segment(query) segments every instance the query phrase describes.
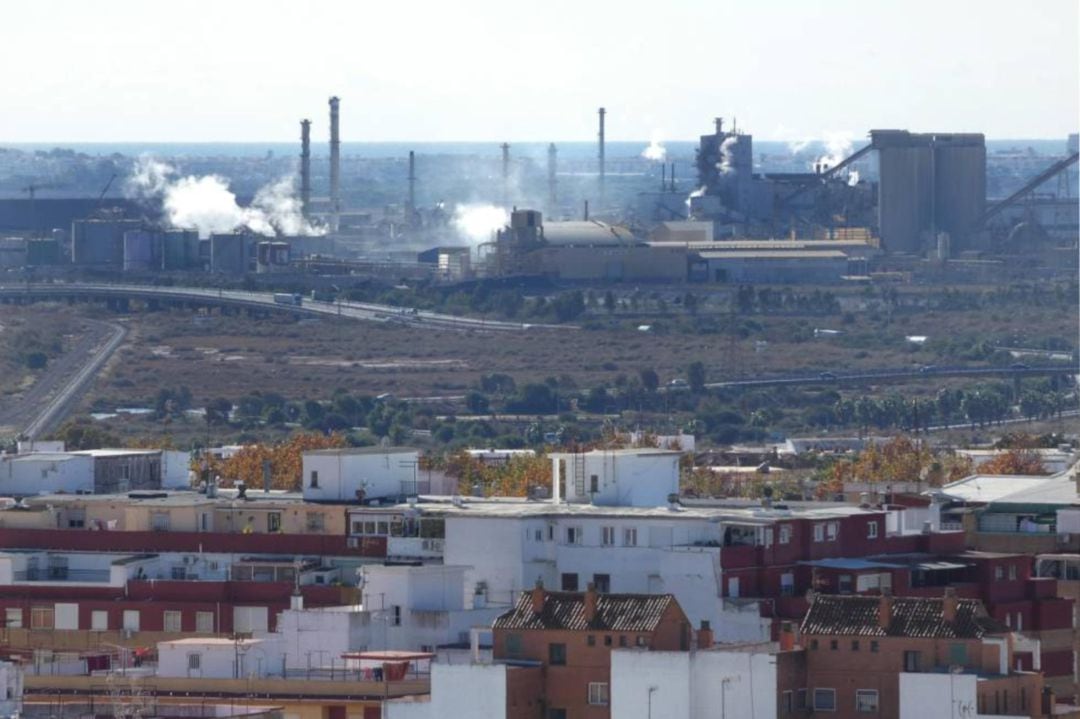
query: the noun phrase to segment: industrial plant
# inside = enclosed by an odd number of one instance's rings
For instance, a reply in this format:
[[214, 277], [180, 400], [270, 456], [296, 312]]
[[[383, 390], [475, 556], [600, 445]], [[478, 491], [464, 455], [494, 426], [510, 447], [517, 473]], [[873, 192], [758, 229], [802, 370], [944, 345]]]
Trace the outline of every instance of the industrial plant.
[[[0, 269], [43, 276], [75, 273], [127, 277], [208, 275], [211, 281], [347, 283], [350, 278], [396, 278], [447, 283], [485, 279], [534, 278], [563, 283], [637, 283], [832, 284], [932, 277], [959, 280], [1022, 271], [1051, 276], [1067, 264], [1059, 261], [1077, 245], [1076, 134], [1056, 156], [1028, 157], [1003, 196], [991, 195], [989, 174], [1017, 159], [988, 152], [983, 134], [870, 129], [864, 143], [829, 149], [800, 167], [796, 152], [782, 158], [755, 148], [752, 134], [720, 117], [686, 158], [651, 146], [641, 155], [613, 154], [605, 135], [611, 112], [599, 107], [595, 158], [567, 157], [554, 142], [520, 155], [511, 143], [492, 144], [489, 156], [425, 156], [410, 149], [403, 158], [375, 166], [343, 155], [340, 131], [341, 99], [329, 98], [329, 144], [325, 168], [312, 153], [310, 119], [300, 120], [300, 153], [282, 178], [240, 194], [220, 174], [186, 174], [173, 166], [143, 158], [129, 165], [129, 177], [117, 183], [115, 172], [98, 196], [54, 196], [43, 183], [22, 188], [27, 197], [0, 200]], [[107, 195], [114, 183], [123, 193]]]

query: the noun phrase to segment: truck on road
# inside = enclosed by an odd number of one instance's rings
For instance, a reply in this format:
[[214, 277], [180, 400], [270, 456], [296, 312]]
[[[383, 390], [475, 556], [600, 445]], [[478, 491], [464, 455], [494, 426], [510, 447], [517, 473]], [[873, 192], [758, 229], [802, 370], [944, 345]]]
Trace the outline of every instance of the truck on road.
[[273, 298], [275, 303], [284, 305], [297, 306], [301, 306], [303, 301], [302, 295], [289, 293], [274, 293]]

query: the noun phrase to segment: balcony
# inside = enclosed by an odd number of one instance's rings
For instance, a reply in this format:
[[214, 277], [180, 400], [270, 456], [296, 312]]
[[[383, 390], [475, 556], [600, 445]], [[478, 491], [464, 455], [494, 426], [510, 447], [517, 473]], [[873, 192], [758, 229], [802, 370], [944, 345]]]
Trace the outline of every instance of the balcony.
[[24, 570], [13, 571], [13, 578], [15, 582], [44, 582], [95, 583], [109, 584], [110, 580], [110, 570], [106, 569], [99, 570], [95, 569], [71, 569], [63, 567], [50, 567], [46, 568], [31, 568]]
[[407, 557], [425, 559], [442, 559], [444, 549], [444, 540], [440, 538], [398, 537], [388, 537], [387, 541], [386, 556], [391, 557]]

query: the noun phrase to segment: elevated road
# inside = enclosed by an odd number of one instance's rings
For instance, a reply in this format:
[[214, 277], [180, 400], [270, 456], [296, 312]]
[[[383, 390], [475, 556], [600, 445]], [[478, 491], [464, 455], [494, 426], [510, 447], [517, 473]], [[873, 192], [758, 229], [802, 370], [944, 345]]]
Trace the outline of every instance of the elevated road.
[[778, 386], [822, 385], [827, 386], [915, 380], [923, 381], [936, 378], [955, 377], [1000, 377], [1009, 378], [1066, 374], [1071, 375], [1080, 375], [1080, 368], [1070, 363], [1042, 364], [1017, 363], [1003, 367], [978, 367], [956, 366], [926, 367], [915, 369], [903, 368], [853, 372], [833, 372], [805, 373], [747, 379], [736, 379], [707, 383], [706, 388], [713, 389], [744, 388]]
[[420, 328], [447, 330], [476, 330], [490, 332], [518, 332], [533, 329], [579, 329], [570, 325], [532, 324], [464, 317], [422, 310], [380, 304], [342, 301], [336, 302], [322, 302], [304, 298], [301, 305], [282, 304], [275, 301], [274, 293], [175, 286], [170, 287], [126, 284], [70, 283], [29, 283], [0, 285], [0, 302], [24, 303], [49, 300], [102, 300], [113, 303], [126, 303], [135, 300], [163, 306], [224, 307], [248, 310], [280, 312], [318, 317], [336, 316], [348, 319], [395, 324], [405, 324]]

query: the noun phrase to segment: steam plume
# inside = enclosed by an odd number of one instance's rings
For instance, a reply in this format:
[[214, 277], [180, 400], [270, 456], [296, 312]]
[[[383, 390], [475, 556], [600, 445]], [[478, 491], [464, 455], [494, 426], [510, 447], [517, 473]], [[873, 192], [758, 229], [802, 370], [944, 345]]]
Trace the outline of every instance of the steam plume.
[[833, 133], [827, 133], [824, 139], [825, 151], [826, 154], [817, 159], [816, 164], [822, 166], [822, 170], [837, 166], [852, 153], [853, 146], [851, 133], [843, 132], [835, 132]]
[[261, 235], [273, 236], [279, 233], [294, 235], [316, 235], [325, 232], [309, 224], [302, 216], [300, 202], [295, 193], [295, 177], [287, 176], [259, 189], [250, 207], [241, 207], [230, 189], [228, 180], [218, 175], [190, 176], [179, 177], [175, 167], [145, 156], [140, 158], [126, 184], [126, 193], [135, 197], [160, 199], [168, 223], [173, 227], [196, 230], [203, 239], [213, 233], [229, 232], [244, 228]]
[[660, 162], [666, 160], [666, 149], [661, 138], [661, 133], [658, 131], [653, 131], [649, 145], [642, 151], [641, 156], [648, 160]]
[[490, 204], [460, 204], [455, 206], [452, 222], [457, 231], [474, 246], [491, 240], [494, 233], [508, 224], [510, 220], [509, 214], [505, 208]]
[[717, 168], [721, 174], [729, 174], [733, 169], [733, 159], [732, 148], [737, 140], [736, 136], [732, 135], [722, 142], [719, 149], [721, 158], [719, 163], [717, 163]]

